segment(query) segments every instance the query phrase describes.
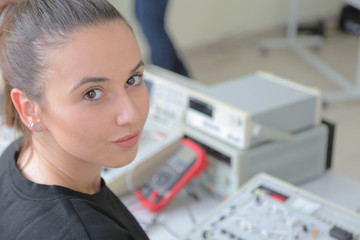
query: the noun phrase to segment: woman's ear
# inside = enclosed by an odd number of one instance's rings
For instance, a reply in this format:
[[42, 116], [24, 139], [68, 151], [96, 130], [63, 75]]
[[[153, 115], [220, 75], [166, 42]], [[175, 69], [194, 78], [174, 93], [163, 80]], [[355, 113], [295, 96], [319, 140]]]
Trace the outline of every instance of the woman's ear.
[[39, 114], [40, 112], [39, 105], [37, 104], [33, 101], [21, 90], [17, 88], [13, 88], [11, 91], [11, 98], [14, 105], [24, 125], [28, 127], [31, 131], [39, 131], [40, 121]]

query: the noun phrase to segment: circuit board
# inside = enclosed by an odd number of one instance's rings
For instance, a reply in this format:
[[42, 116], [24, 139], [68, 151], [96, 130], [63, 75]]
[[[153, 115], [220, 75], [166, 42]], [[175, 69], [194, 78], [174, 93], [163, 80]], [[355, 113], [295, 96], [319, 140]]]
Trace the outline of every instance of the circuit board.
[[187, 240], [225, 240], [229, 239], [234, 240], [314, 240], [360, 240], [360, 216], [346, 209], [320, 198], [315, 195], [288, 183], [273, 177], [267, 174], [262, 173], [257, 175], [246, 183], [236, 194], [223, 203], [187, 233], [180, 239]]

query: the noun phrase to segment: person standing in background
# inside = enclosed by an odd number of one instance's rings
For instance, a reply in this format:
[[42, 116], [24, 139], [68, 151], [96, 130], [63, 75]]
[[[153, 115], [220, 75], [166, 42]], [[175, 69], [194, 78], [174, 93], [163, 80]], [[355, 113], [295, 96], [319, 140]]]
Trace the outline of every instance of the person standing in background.
[[159, 66], [166, 69], [188, 77], [191, 77], [186, 67], [183, 62], [180, 58], [171, 40], [166, 31], [165, 26], [165, 17], [166, 9], [168, 4], [168, 0], [135, 0], [135, 10], [136, 16], [141, 26], [143, 32], [147, 40], [150, 47], [152, 64]]

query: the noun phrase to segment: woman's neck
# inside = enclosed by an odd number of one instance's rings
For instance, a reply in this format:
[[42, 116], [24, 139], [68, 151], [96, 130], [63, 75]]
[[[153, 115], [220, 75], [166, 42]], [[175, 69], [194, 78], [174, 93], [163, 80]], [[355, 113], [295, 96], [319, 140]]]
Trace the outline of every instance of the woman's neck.
[[88, 194], [93, 194], [101, 190], [101, 179], [100, 174], [101, 170], [101, 166], [78, 159], [72, 159], [69, 155], [67, 159], [63, 154], [47, 148], [39, 142], [33, 141], [32, 145], [26, 149], [23, 149], [20, 154], [17, 163], [18, 167], [23, 176], [29, 180], [38, 184], [53, 185], [58, 185], [80, 192]]

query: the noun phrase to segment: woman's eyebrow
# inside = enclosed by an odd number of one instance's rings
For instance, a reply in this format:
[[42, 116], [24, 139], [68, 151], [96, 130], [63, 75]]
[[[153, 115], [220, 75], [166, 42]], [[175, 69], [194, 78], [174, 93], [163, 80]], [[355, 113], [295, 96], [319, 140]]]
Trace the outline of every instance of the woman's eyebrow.
[[133, 74], [136, 70], [142, 66], [144, 66], [144, 63], [141, 59], [136, 66], [130, 71], [130, 74]]
[[[109, 81], [109, 79], [104, 77], [84, 77], [82, 80], [71, 89], [70, 93], [75, 91], [75, 90], [79, 88], [85, 84], [89, 83], [104, 82]], [[130, 74], [133, 74], [136, 70], [142, 66], [144, 66], [144, 63], [141, 59], [136, 66], [130, 71]]]
[[71, 89], [70, 93], [74, 91], [84, 85], [84, 84], [91, 83], [104, 82], [109, 81], [109, 79], [104, 77], [84, 77], [82, 80]]

